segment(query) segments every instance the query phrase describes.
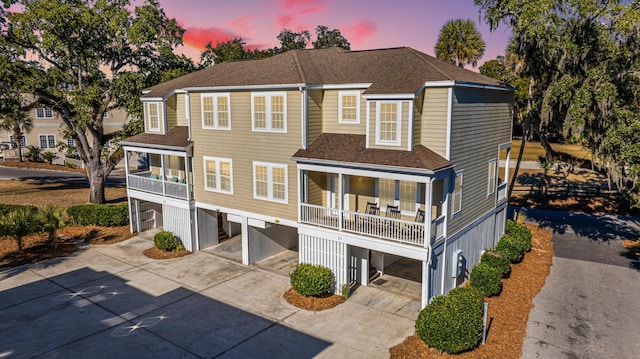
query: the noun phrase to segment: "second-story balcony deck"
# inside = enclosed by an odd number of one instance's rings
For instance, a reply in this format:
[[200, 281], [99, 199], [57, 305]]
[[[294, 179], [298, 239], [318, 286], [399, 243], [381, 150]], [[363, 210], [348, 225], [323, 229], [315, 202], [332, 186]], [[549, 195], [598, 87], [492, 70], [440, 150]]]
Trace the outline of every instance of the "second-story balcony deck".
[[188, 200], [189, 198], [193, 198], [192, 191], [192, 185], [187, 185], [186, 178], [170, 177], [164, 178], [155, 174], [150, 171], [143, 171], [135, 173], [131, 173], [127, 175], [128, 185], [128, 189], [136, 190], [178, 199]]

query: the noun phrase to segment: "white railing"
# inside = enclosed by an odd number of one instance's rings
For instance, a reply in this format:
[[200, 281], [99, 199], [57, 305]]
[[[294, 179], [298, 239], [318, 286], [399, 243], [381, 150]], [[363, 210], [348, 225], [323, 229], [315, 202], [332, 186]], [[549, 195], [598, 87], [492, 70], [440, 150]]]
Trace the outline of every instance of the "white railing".
[[432, 241], [436, 241], [444, 237], [444, 231], [445, 217], [446, 216], [442, 215], [441, 216], [432, 221], [432, 229], [431, 231]]
[[507, 197], [507, 183], [503, 183], [498, 185], [497, 196], [497, 200], [500, 201], [505, 200]]
[[159, 179], [150, 178], [150, 172], [138, 172], [137, 174], [128, 174], [128, 188], [150, 193], [181, 199], [188, 199], [188, 188], [186, 184], [166, 181]]
[[336, 209], [308, 204], [301, 204], [301, 222], [305, 223], [382, 239], [415, 245], [424, 246], [425, 225], [422, 223], [391, 218], [344, 210], [340, 211]]

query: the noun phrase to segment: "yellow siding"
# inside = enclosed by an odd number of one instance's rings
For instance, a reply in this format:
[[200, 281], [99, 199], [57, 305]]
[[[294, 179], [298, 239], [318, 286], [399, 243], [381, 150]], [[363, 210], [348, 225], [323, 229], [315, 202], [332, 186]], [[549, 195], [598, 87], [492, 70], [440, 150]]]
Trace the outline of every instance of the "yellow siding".
[[422, 132], [422, 114], [424, 102], [424, 91], [414, 100], [413, 129], [413, 137], [412, 141], [414, 146], [417, 144], [421, 144]]
[[[297, 207], [298, 201], [296, 163], [289, 158], [301, 147], [301, 97], [299, 91], [287, 91], [287, 133], [252, 132], [251, 119], [251, 92], [234, 92], [230, 93], [231, 111], [231, 130], [202, 130], [200, 93], [190, 93], [192, 133], [194, 145], [195, 200], [204, 203], [267, 215], [277, 219], [297, 220]], [[257, 161], [287, 165], [288, 199], [287, 204], [255, 199], [253, 195], [253, 161]], [[204, 179], [203, 156], [208, 156], [232, 159], [233, 183], [233, 195], [204, 191]]]
[[366, 130], [366, 100], [360, 96], [360, 124], [351, 124], [339, 123], [339, 95], [340, 91], [336, 90], [324, 90], [323, 109], [323, 126], [322, 131], [325, 133], [334, 133], [349, 134], [364, 135]]
[[177, 126], [178, 119], [177, 110], [178, 112], [177, 105], [177, 100], [178, 94], [172, 96], [165, 101], [167, 131]]
[[447, 117], [448, 105], [448, 88], [427, 88], [425, 91], [421, 121], [420, 132], [420, 142], [415, 142], [423, 145], [444, 157], [446, 156]]
[[308, 90], [307, 108], [308, 114], [308, 144], [312, 143], [315, 139], [321, 135], [323, 131], [322, 127], [323, 115], [323, 90]]
[[[489, 161], [498, 157], [500, 144], [508, 144], [511, 140], [512, 106], [513, 93], [507, 91], [503, 91], [462, 88], [455, 88], [453, 94], [454, 98], [452, 111], [451, 154], [451, 159], [455, 166], [456, 171], [464, 170], [462, 200], [462, 212], [450, 219], [448, 232], [451, 236], [495, 207], [495, 195], [488, 196], [487, 191]], [[450, 202], [448, 212], [451, 213], [451, 200]]]
[[184, 94], [176, 94], [176, 125], [179, 126], [188, 126], [188, 123], [186, 115], [186, 95]]

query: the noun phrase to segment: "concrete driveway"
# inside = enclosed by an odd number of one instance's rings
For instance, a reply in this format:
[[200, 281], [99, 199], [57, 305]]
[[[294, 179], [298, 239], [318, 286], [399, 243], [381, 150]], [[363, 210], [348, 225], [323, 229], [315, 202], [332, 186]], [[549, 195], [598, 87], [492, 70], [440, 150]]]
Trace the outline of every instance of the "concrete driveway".
[[637, 358], [640, 354], [640, 262], [628, 253], [622, 245], [622, 239], [640, 239], [640, 218], [572, 214], [564, 212], [533, 210], [526, 210], [527, 220], [553, 230], [554, 256], [550, 274], [542, 290], [534, 299], [528, 322], [522, 358]]
[[371, 288], [362, 287], [345, 303], [333, 309], [320, 312], [308, 312], [289, 305], [280, 296], [290, 285], [286, 276], [255, 267], [243, 266], [210, 253], [200, 252], [178, 259], [159, 261], [146, 258], [141, 252], [153, 245], [149, 239], [136, 237], [110, 246], [87, 246], [71, 256], [11, 269], [0, 268], [0, 358], [57, 358], [80, 357], [103, 358], [307, 358], [388, 358], [388, 348], [399, 343], [414, 331], [414, 321], [418, 313], [419, 301]]

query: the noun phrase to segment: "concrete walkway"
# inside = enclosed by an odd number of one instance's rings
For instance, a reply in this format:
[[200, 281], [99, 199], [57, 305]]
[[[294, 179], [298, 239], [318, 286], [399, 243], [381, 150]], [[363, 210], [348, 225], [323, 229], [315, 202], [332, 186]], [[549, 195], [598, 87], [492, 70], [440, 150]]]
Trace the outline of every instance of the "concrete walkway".
[[159, 261], [146, 258], [141, 252], [153, 245], [148, 238], [136, 237], [120, 243], [106, 246], [87, 246], [72, 255], [22, 267], [0, 269], [0, 358], [42, 358], [65, 357], [122, 358], [388, 358], [388, 348], [399, 343], [414, 331], [414, 321], [418, 313], [419, 301], [373, 288], [360, 287], [347, 302], [333, 309], [320, 312], [309, 312], [289, 305], [280, 295], [289, 287], [288, 277], [254, 266], [248, 267], [206, 252], [198, 252], [182, 258]]
[[622, 239], [640, 239], [640, 218], [587, 215], [526, 209], [527, 220], [553, 230], [554, 256], [550, 274], [542, 290], [533, 300], [534, 307], [529, 317], [522, 358], [638, 358], [640, 351], [640, 262], [629, 254], [622, 245]]

